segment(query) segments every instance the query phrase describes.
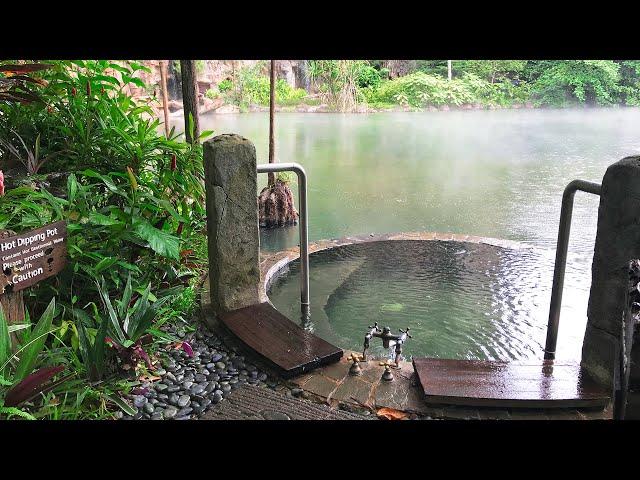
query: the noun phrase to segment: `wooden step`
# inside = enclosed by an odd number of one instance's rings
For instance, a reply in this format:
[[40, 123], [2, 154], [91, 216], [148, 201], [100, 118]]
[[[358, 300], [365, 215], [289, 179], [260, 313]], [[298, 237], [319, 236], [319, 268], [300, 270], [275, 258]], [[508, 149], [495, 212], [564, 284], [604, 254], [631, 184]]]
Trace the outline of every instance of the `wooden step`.
[[593, 381], [577, 364], [561, 363], [546, 360], [535, 362], [504, 362], [465, 360], [453, 360], [429, 358], [413, 358], [413, 365], [425, 394], [426, 403], [472, 406], [480, 407], [517, 408], [560, 408], [605, 407], [610, 401], [610, 392]]
[[262, 303], [233, 311], [219, 316], [224, 325], [249, 347], [265, 359], [285, 377], [289, 377], [305, 373], [317, 367], [338, 361], [343, 355], [343, 350], [308, 332], [279, 312], [270, 303]]

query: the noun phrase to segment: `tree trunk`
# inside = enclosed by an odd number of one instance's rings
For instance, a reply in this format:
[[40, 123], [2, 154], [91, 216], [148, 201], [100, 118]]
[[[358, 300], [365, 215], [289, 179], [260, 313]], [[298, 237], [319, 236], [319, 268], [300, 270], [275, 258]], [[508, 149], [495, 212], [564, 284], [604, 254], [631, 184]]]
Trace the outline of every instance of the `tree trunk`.
[[[275, 152], [274, 129], [275, 98], [275, 85], [276, 81], [275, 76], [275, 60], [271, 60], [270, 77], [270, 100], [269, 123], [269, 163], [275, 163]], [[268, 185], [272, 187], [275, 183], [275, 177], [274, 173], [268, 173]]]
[[[192, 143], [197, 142], [200, 134], [198, 112], [198, 92], [195, 60], [180, 60], [182, 84], [183, 102], [185, 125], [185, 135], [187, 142]], [[190, 127], [190, 117], [193, 117], [193, 139], [191, 136]]]
[[162, 99], [164, 114], [165, 132], [167, 139], [170, 133], [169, 120], [168, 98], [167, 77], [167, 61], [161, 59], [160, 63], [161, 85]]

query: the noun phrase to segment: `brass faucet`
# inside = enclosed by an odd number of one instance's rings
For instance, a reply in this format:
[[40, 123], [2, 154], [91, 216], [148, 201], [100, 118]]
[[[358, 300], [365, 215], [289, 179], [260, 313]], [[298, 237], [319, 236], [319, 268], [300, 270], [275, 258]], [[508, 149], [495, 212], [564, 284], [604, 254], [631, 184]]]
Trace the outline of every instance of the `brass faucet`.
[[413, 338], [408, 332], [411, 329], [407, 328], [405, 330], [399, 329], [399, 334], [397, 335], [392, 334], [390, 327], [385, 326], [381, 330], [376, 321], [373, 326], [369, 326], [369, 331], [365, 336], [362, 360], [366, 362], [366, 352], [370, 345], [370, 339], [374, 337], [381, 338], [382, 340], [383, 347], [388, 349], [392, 346], [395, 346], [395, 368], [399, 368], [399, 361], [402, 351], [402, 346], [407, 338]]

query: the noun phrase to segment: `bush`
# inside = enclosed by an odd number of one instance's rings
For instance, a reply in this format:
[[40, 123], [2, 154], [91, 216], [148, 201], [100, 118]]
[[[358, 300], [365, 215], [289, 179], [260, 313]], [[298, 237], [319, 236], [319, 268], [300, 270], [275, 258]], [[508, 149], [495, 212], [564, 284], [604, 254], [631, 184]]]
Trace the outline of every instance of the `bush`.
[[[225, 92], [227, 100], [236, 105], [245, 108], [252, 104], [256, 104], [265, 106], [269, 105], [270, 97], [270, 78], [263, 73], [264, 63], [261, 62], [253, 66], [241, 68], [238, 72], [234, 83], [229, 82], [223, 86], [223, 83], [228, 81], [221, 82], [218, 88], [221, 92]], [[283, 79], [278, 79], [275, 86], [276, 96], [276, 103], [282, 105], [294, 105], [300, 103], [307, 95], [305, 89], [296, 89], [292, 87]]]
[[205, 94], [205, 97], [213, 100], [218, 98], [222, 95], [219, 89], [215, 87], [208, 89]]
[[[565, 106], [575, 104], [602, 105], [608, 105], [613, 103], [617, 100], [621, 90], [618, 84], [620, 65], [613, 61], [605, 60], [573, 60], [569, 61], [554, 62], [538, 77], [533, 86], [533, 92], [537, 105]], [[630, 98], [634, 99], [633, 92]]]
[[423, 72], [416, 72], [407, 76], [382, 82], [377, 90], [369, 92], [367, 96], [368, 103], [392, 103], [419, 108], [430, 106], [475, 104], [508, 106], [516, 102], [524, 102], [528, 94], [528, 85], [522, 81], [518, 86], [507, 80], [492, 84], [473, 74], [465, 74], [460, 78], [456, 78], [450, 81], [444, 78], [427, 74]]
[[228, 79], [223, 79], [218, 85], [218, 90], [223, 93], [228, 91], [232, 89], [233, 85], [233, 84], [232, 80]]

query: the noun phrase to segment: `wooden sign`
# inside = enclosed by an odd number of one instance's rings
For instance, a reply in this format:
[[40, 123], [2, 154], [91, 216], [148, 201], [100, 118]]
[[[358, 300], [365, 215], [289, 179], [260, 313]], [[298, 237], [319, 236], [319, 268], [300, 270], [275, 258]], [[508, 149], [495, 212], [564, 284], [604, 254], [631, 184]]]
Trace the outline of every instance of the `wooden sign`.
[[66, 262], [66, 225], [65, 221], [59, 221], [28, 232], [0, 239], [0, 263], [2, 267], [2, 274], [0, 274], [0, 294], [4, 293], [6, 287], [11, 286], [13, 292], [20, 291], [56, 274], [62, 270]]

